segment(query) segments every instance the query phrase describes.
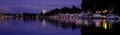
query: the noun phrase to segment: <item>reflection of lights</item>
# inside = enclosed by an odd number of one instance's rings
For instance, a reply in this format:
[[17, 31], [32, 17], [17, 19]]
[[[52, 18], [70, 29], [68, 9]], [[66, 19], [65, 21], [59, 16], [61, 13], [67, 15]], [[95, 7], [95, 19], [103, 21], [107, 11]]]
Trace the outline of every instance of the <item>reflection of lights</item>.
[[23, 21], [23, 17], [20, 17], [20, 20]]
[[99, 27], [100, 25], [99, 21], [96, 21], [95, 24], [96, 27]]
[[103, 23], [103, 28], [106, 29], [107, 29], [107, 23]]
[[87, 20], [84, 20], [84, 24], [87, 25], [88, 25], [88, 24]]
[[42, 26], [45, 27], [46, 25], [46, 20], [44, 18], [42, 21]]
[[110, 29], [112, 29], [112, 24], [110, 22], [108, 25], [109, 30]]
[[81, 23], [81, 19], [77, 21], [76, 24], [76, 25], [80, 25]]
[[39, 19], [39, 15], [37, 15], [36, 17], [37, 21]]
[[18, 18], [20, 17], [16, 17], [16, 20], [20, 19]]
[[103, 28], [106, 29], [107, 29], [107, 24], [105, 18], [103, 21]]

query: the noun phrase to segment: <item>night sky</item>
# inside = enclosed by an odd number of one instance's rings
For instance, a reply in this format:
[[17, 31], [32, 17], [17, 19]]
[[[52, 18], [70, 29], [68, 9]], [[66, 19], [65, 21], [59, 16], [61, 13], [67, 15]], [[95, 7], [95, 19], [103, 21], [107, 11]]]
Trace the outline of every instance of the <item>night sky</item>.
[[78, 7], [79, 8], [81, 8], [81, 4], [80, 6], [82, 0], [0, 0], [0, 12], [9, 13], [26, 13], [24, 12], [31, 13], [40, 13], [41, 12], [41, 8], [42, 10], [43, 8], [48, 10], [48, 11], [56, 8], [69, 7], [70, 8], [74, 5]]

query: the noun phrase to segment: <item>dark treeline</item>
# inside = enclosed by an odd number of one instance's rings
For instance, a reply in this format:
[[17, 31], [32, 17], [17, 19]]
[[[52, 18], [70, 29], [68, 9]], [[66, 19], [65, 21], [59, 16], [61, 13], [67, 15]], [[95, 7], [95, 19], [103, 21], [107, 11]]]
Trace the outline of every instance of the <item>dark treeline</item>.
[[4, 13], [0, 13], [0, 17], [5, 16], [9, 16], [18, 17], [29, 18], [35, 18], [39, 16], [40, 16], [40, 14], [30, 13], [28, 13], [16, 14]]
[[[78, 8], [73, 5], [73, 7], [72, 8], [64, 7], [61, 9], [57, 8], [52, 10], [45, 14], [44, 13], [44, 17], [46, 14], [46, 16], [59, 14], [60, 13], [79, 13], [85, 11], [83, 12], [87, 12], [88, 11], [93, 13], [93, 14], [97, 12], [95, 11], [101, 11], [102, 12], [106, 10], [108, 11], [105, 13], [100, 13], [101, 15], [114, 14], [119, 15], [120, 17], [119, 12], [120, 14], [120, 5], [118, 0], [82, 0], [82, 5], [81, 3], [82, 9]], [[41, 15], [43, 15], [42, 12]]]
[[69, 14], [80, 13], [82, 10], [81, 9], [76, 7], [76, 6], [73, 5], [72, 8], [64, 7], [60, 9], [58, 8], [48, 11], [50, 12], [44, 13], [46, 14], [41, 13], [42, 17], [44, 15], [45, 16], [47, 16], [59, 14], [71, 13]]
[[90, 12], [95, 12], [99, 10], [103, 10], [114, 11], [111, 13], [115, 14], [118, 14], [119, 16], [120, 11], [120, 7], [119, 0], [83, 0], [81, 5], [83, 10], [86, 12], [88, 10], [92, 11]]
[[28, 13], [16, 14], [4, 13], [0, 13], [2, 15], [14, 16], [17, 16], [15, 15], [19, 16], [23, 15], [24, 16], [35, 16], [40, 14], [30, 13]]

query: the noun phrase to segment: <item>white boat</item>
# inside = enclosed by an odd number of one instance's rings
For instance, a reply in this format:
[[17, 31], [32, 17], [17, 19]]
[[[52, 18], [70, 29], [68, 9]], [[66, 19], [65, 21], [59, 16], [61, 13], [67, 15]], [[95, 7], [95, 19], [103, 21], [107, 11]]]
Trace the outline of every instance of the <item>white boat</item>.
[[120, 17], [114, 14], [108, 14], [107, 17], [109, 19], [118, 19]]

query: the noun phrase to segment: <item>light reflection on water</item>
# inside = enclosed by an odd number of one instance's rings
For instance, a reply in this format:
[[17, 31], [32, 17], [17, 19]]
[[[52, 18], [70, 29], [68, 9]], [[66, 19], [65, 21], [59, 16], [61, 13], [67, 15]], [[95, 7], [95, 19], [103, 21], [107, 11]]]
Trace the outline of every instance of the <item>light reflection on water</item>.
[[42, 19], [42, 26], [45, 27], [46, 25], [46, 20], [44, 19]]
[[120, 21], [118, 20], [110, 19], [112, 20], [104, 19], [78, 19], [74, 22], [71, 22], [67, 20], [68, 21], [62, 22], [56, 21], [48, 19], [39, 19], [41, 18], [33, 19], [25, 19], [22, 17], [20, 18], [13, 18], [5, 19], [7, 18], [1, 19], [0, 17], [0, 35], [82, 35], [86, 32], [85, 31], [87, 27], [88, 29], [87, 28], [88, 31], [86, 31], [87, 32], [90, 30], [92, 29], [89, 29], [90, 28], [94, 28], [93, 29], [96, 28], [94, 29], [99, 28], [96, 30], [100, 30], [98, 29], [102, 30], [100, 29], [105, 30], [111, 30], [109, 31], [114, 30], [114, 24], [116, 24]]
[[83, 25], [81, 26], [85, 25], [83, 26], [88, 26], [92, 24], [96, 27], [101, 27], [105, 29], [111, 29], [112, 27], [112, 23], [106, 21], [106, 19], [96, 19], [90, 20], [92, 19], [88, 20], [90, 19], [79, 19], [76, 23], [76, 25]]

